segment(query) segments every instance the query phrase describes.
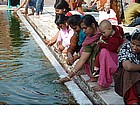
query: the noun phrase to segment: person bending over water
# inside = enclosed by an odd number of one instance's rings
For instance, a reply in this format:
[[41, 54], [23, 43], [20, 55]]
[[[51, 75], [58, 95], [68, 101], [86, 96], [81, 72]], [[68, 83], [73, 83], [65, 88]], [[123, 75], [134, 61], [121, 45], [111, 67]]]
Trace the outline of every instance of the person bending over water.
[[94, 62], [94, 58], [97, 51], [97, 47], [96, 42], [99, 40], [100, 36], [100, 32], [98, 30], [98, 24], [94, 17], [91, 15], [85, 15], [85, 16], [81, 18], [80, 25], [81, 28], [86, 35], [86, 37], [83, 43], [82, 42], [82, 47], [80, 51], [81, 51], [81, 55], [79, 60], [74, 67], [68, 74], [66, 77], [62, 78], [61, 77], [58, 81], [59, 83], [63, 83], [70, 80], [84, 65], [85, 67], [85, 69], [87, 73], [90, 78], [89, 81], [91, 81], [95, 80], [93, 76], [92, 75]]

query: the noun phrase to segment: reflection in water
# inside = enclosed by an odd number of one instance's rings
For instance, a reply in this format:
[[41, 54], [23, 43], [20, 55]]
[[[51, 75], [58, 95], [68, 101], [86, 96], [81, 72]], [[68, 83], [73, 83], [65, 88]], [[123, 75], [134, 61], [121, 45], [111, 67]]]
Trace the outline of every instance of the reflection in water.
[[64, 85], [55, 84], [51, 82], [59, 76], [48, 60], [43, 54], [41, 50], [23, 24], [19, 20], [19, 19], [12, 15], [10, 11], [0, 11], [0, 28], [3, 30], [0, 30], [0, 104], [76, 104], [76, 103], [72, 96]]

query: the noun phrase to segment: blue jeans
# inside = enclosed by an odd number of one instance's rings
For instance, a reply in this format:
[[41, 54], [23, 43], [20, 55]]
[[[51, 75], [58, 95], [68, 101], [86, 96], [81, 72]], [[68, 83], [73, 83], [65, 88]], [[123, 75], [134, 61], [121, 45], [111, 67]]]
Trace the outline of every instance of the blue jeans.
[[35, 0], [30, 0], [29, 5], [28, 3], [28, 7], [32, 9], [33, 8], [35, 7]]
[[29, 5], [30, 7], [34, 7], [35, 5], [35, 1], [34, 0], [30, 0]]
[[45, 0], [36, 0], [36, 7], [35, 5], [36, 9], [36, 14], [38, 15], [40, 14], [38, 13], [43, 11], [44, 1]]
[[137, 17], [132, 23], [127, 26], [130, 27], [134, 27], [138, 25], [140, 25], [140, 17]]

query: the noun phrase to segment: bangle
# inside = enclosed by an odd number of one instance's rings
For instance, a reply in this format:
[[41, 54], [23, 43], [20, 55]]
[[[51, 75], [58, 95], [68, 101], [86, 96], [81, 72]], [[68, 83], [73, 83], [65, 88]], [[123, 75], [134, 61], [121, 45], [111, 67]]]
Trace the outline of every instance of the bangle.
[[67, 75], [66, 79], [67, 77], [70, 81], [72, 79]]
[[71, 72], [73, 72], [76, 76], [77, 71], [73, 68], [72, 67]]

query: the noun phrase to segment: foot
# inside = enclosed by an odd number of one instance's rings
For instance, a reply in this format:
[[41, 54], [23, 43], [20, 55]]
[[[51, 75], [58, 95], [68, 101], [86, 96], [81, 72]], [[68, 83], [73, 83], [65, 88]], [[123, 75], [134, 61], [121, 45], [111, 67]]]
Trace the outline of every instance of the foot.
[[98, 78], [89, 78], [91, 79], [87, 80], [87, 82], [97, 82]]
[[131, 104], [133, 105], [139, 105], [139, 103], [138, 102], [134, 102], [134, 103]]
[[34, 15], [34, 13], [30, 13], [30, 14], [27, 15], [29, 16]]
[[36, 13], [35, 18], [39, 19], [40, 17], [41, 16], [37, 14]]
[[98, 86], [94, 86], [93, 89], [95, 91], [99, 91], [108, 90], [110, 88], [108, 87], [104, 87], [100, 85], [96, 85]]

